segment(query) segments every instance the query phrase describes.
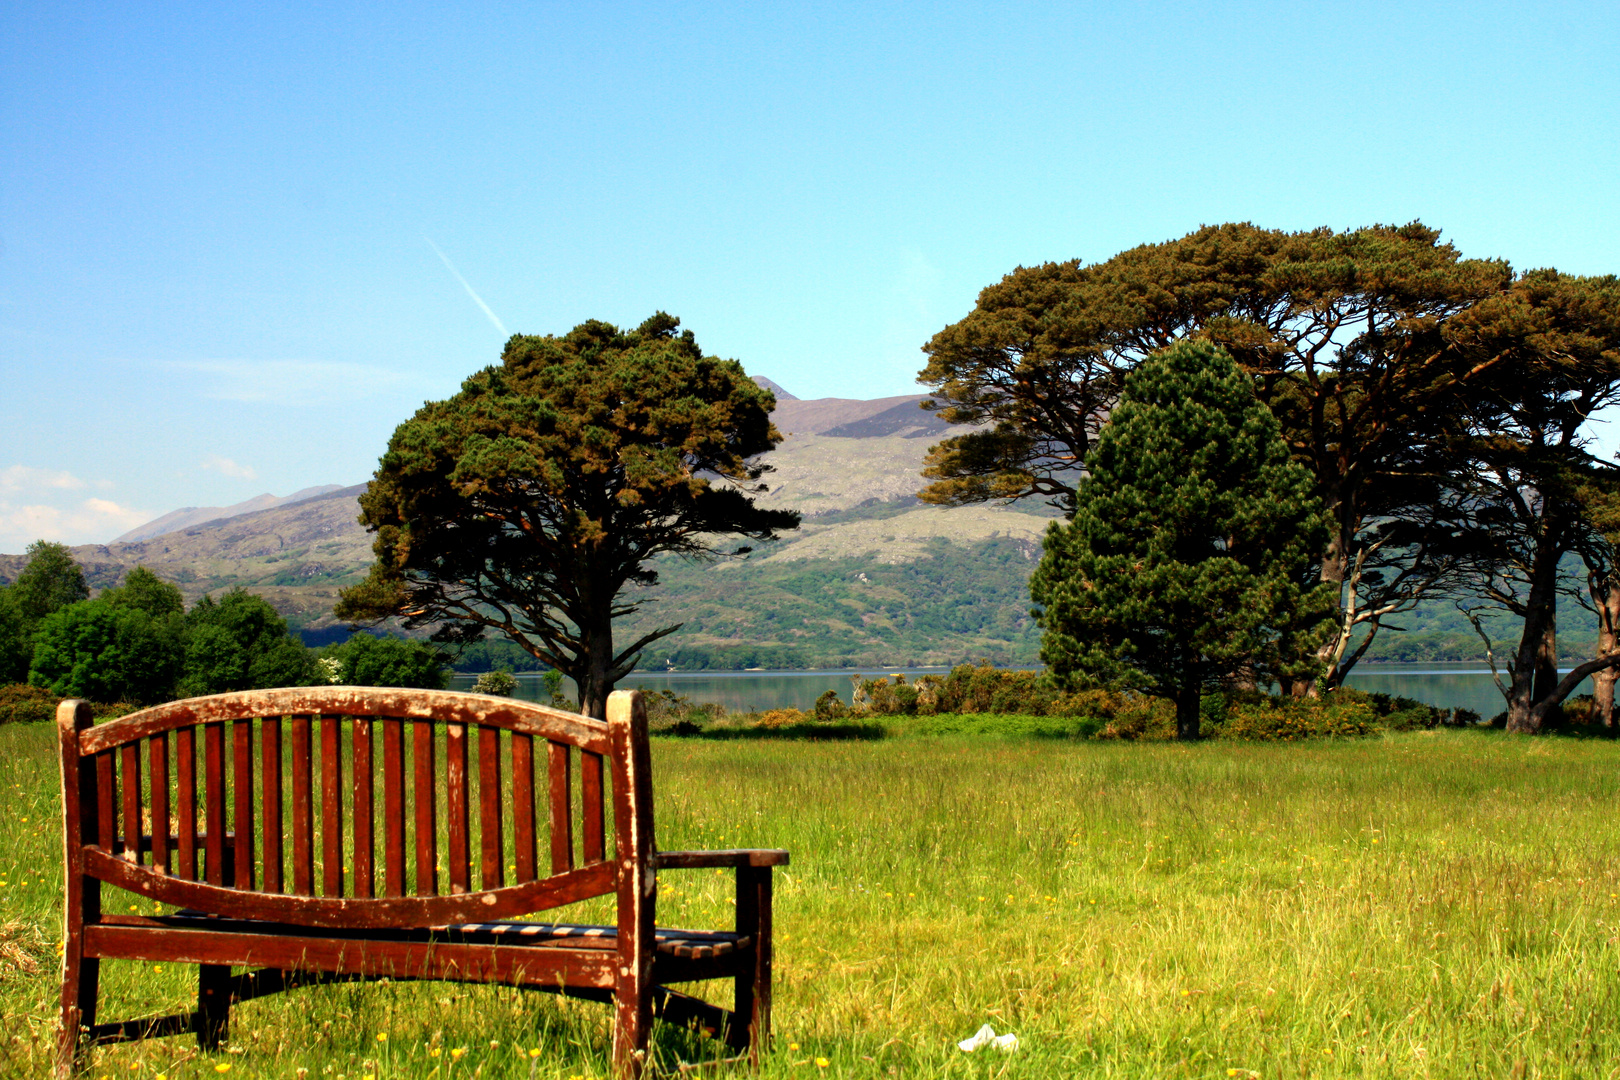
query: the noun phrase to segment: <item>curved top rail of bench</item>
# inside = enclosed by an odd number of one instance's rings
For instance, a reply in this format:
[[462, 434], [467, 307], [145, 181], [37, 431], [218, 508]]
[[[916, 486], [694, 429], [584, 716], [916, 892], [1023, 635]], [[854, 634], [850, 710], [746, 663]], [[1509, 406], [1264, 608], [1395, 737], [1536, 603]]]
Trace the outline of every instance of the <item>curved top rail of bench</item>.
[[167, 702], [78, 732], [79, 754], [90, 755], [160, 733], [196, 724], [245, 719], [305, 715], [419, 719], [499, 728], [569, 744], [603, 756], [611, 751], [607, 723], [542, 705], [500, 697], [448, 691], [352, 686], [319, 686], [229, 693]]

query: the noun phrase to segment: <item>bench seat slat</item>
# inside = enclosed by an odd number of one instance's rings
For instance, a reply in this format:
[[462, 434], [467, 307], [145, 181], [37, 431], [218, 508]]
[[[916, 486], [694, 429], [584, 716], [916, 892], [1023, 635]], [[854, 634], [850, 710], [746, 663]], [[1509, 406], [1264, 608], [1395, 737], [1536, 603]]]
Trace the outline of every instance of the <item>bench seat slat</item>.
[[[513, 944], [522, 946], [614, 950], [617, 942], [617, 928], [610, 926], [508, 920], [445, 924], [422, 928], [350, 929], [324, 933], [320, 936], [372, 941], [434, 940], [470, 944]], [[183, 929], [201, 933], [296, 935], [308, 929], [296, 925], [239, 919], [223, 919], [187, 910], [170, 915], [151, 917], [113, 915], [102, 918], [102, 925], [155, 928]], [[707, 959], [731, 955], [749, 949], [753, 938], [736, 932], [660, 929], [655, 932], [655, 948], [659, 953], [683, 959]]]

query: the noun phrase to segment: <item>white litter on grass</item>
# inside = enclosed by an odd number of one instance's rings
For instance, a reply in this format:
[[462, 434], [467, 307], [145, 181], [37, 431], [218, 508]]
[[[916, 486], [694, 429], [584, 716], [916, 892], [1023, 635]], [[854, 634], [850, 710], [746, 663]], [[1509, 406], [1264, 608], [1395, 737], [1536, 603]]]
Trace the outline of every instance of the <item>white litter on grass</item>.
[[958, 1048], [963, 1052], [972, 1053], [984, 1047], [992, 1045], [1005, 1052], [1015, 1050], [1019, 1044], [1016, 1034], [1010, 1033], [998, 1036], [991, 1025], [985, 1023], [973, 1036], [957, 1043]]

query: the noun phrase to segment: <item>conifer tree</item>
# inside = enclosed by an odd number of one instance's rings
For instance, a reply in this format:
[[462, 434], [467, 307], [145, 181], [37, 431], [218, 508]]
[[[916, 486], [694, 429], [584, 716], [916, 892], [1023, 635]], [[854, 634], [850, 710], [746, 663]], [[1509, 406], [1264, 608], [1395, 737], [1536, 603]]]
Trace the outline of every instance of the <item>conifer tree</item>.
[[1332, 629], [1333, 586], [1303, 587], [1329, 525], [1307, 469], [1291, 462], [1276, 419], [1255, 397], [1250, 381], [1225, 351], [1201, 340], [1182, 341], [1146, 359], [1125, 381], [1119, 402], [1086, 461], [1087, 477], [1078, 487], [1072, 521], [1052, 524], [1031, 586], [1043, 630], [1042, 658], [1059, 683], [1133, 689], [1175, 701], [1179, 738], [1198, 738], [1201, 693], [1237, 676], [1299, 674], [1278, 669], [1310, 653], [1310, 639]]
[[434, 626], [434, 641], [466, 644], [493, 630], [576, 681], [584, 713], [604, 718], [608, 693], [634, 666], [642, 649], [680, 628], [678, 623], [647, 632], [626, 646], [615, 643], [613, 622], [647, 602], [635, 589], [658, 583], [657, 556], [702, 557], [747, 554], [733, 539], [768, 540], [798, 524], [798, 513], [756, 505], [768, 467], [756, 460], [782, 439], [770, 421], [774, 396], [749, 379], [738, 362], [704, 355], [690, 330], [677, 333], [679, 320], [661, 311], [630, 332], [594, 319], [561, 336], [512, 336], [499, 364], [472, 375], [449, 400], [429, 403], [397, 428], [362, 503], [362, 523], [377, 533], [375, 562], [366, 581], [343, 590], [335, 614], [359, 622], [399, 616], [407, 627]]

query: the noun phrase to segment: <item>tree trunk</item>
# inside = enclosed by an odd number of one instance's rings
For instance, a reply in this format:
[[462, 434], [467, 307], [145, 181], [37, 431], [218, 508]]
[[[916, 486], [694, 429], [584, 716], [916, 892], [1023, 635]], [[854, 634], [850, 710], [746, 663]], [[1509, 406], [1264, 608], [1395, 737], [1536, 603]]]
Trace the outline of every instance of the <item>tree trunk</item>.
[[[1349, 601], [1345, 594], [1345, 586], [1350, 568], [1351, 528], [1343, 522], [1350, 508], [1342, 498], [1330, 493], [1326, 499], [1326, 508], [1336, 524], [1326, 548], [1322, 552], [1319, 582], [1334, 584], [1336, 588], [1338, 616], [1342, 627]], [[1335, 689], [1341, 679], [1337, 670], [1341, 640], [1340, 634], [1333, 634], [1317, 648], [1315, 670], [1325, 674], [1296, 680], [1286, 688], [1288, 696], [1296, 698], [1317, 697], [1321, 689]], [[1324, 677], [1325, 685], [1318, 685]]]
[[614, 687], [612, 676], [614, 654], [612, 618], [596, 616], [593, 611], [590, 625], [581, 627], [586, 645], [586, 656], [582, 656], [585, 678], [579, 681], [580, 709], [583, 715], [601, 720], [607, 719], [607, 700]]
[[1557, 670], [1558, 651], [1557, 646], [1556, 613], [1557, 596], [1555, 591], [1549, 599], [1544, 627], [1537, 650], [1532, 692], [1532, 699], [1538, 703], [1551, 694], [1559, 681]]
[[1541, 658], [1548, 647], [1548, 637], [1553, 637], [1556, 653], [1554, 629], [1558, 554], [1558, 545], [1543, 542], [1537, 552], [1530, 573], [1530, 587], [1525, 600], [1523, 629], [1511, 672], [1511, 684], [1507, 702], [1506, 731], [1535, 735], [1541, 730], [1544, 711], [1535, 708], [1557, 684], [1555, 667], [1553, 681], [1539, 697], [1535, 692], [1545, 677]]
[[[1596, 657], [1610, 656], [1620, 650], [1620, 573], [1613, 572], [1597, 573], [1589, 574], [1589, 594], [1598, 615], [1598, 639]], [[1614, 703], [1616, 670], [1612, 667], [1593, 673], [1594, 697], [1592, 719], [1612, 732], [1616, 726]]]
[[1175, 695], [1177, 731], [1177, 739], [1184, 741], [1196, 741], [1200, 736], [1200, 681], [1195, 678], [1187, 678]]

